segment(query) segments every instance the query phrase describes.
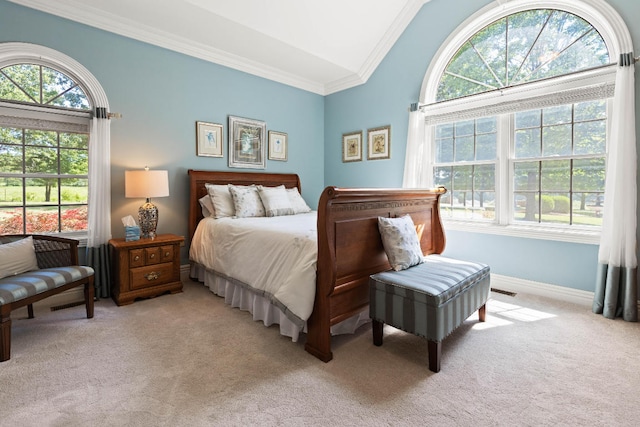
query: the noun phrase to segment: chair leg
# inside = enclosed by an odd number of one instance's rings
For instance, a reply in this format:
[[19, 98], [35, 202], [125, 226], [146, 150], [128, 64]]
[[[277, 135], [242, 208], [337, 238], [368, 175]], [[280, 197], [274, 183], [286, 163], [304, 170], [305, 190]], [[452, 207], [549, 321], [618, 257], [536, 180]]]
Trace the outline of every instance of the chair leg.
[[10, 312], [9, 314], [3, 315], [0, 321], [0, 363], [10, 359], [11, 335], [11, 323]]
[[32, 319], [34, 316], [33, 304], [28, 304], [27, 308], [28, 312], [28, 318]]
[[428, 349], [429, 365], [429, 369], [433, 372], [437, 373], [440, 371], [440, 367], [441, 351], [442, 343], [428, 340]]
[[478, 311], [479, 319], [480, 322], [485, 322], [486, 316], [486, 303], [480, 307]]
[[87, 318], [94, 318], [94, 292], [95, 294], [94, 285], [94, 276], [90, 276], [88, 282], [84, 286], [84, 292]]
[[384, 323], [376, 320], [372, 318], [372, 325], [373, 339], [374, 345], [379, 346], [383, 345], [383, 329]]

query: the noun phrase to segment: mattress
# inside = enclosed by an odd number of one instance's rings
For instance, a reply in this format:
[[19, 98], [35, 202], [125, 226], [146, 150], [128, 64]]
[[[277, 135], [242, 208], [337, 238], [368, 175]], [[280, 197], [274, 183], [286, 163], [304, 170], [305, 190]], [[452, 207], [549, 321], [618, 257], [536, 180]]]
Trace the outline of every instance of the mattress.
[[294, 215], [274, 217], [204, 219], [200, 221], [192, 240], [189, 256], [190, 260], [232, 283], [247, 289], [269, 301], [273, 305], [282, 311], [286, 317], [298, 327], [302, 328], [312, 312], [315, 295], [317, 256], [317, 212]]

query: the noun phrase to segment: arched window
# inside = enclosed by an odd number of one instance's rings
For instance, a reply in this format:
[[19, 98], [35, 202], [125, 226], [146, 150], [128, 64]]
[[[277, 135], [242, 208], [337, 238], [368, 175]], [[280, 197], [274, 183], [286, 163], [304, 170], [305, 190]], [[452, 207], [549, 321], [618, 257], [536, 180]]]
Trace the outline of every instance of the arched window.
[[0, 100], [3, 104], [3, 113], [0, 117], [0, 234], [86, 232], [88, 227], [88, 152], [90, 105], [84, 90], [73, 79], [59, 71], [39, 64], [20, 63], [0, 68]]
[[100, 84], [86, 68], [68, 56], [49, 48], [30, 43], [0, 43], [0, 233], [59, 233], [73, 236], [92, 248], [105, 244], [110, 237], [110, 191], [108, 101]]
[[599, 0], [540, 2], [532, 9], [528, 1], [514, 0], [500, 7], [488, 6], [462, 24], [443, 45], [427, 71], [421, 94], [426, 131], [420, 161], [426, 162], [426, 168], [406, 169], [422, 173], [419, 185], [443, 185], [450, 191], [442, 198], [441, 211], [450, 228], [468, 229], [483, 224], [484, 229], [501, 233], [596, 243], [602, 222], [608, 123], [611, 117], [616, 70], [612, 65], [625, 42], [619, 26], [622, 21], [610, 7]]
[[495, 21], [476, 33], [458, 49], [444, 71], [439, 81], [436, 101], [444, 101], [552, 77], [609, 64], [609, 53], [602, 37], [594, 27], [583, 19], [569, 12], [552, 9], [534, 9], [511, 14]]

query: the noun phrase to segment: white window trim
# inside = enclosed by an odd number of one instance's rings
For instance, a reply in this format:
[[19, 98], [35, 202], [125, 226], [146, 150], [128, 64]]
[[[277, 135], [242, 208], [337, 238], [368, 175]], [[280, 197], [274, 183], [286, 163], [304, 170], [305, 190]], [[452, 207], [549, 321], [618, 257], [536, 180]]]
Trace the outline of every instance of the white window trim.
[[[466, 98], [430, 105], [436, 101], [439, 80], [450, 59], [467, 40], [487, 25], [506, 16], [532, 8], [531, 0], [513, 0], [506, 2], [491, 3], [466, 19], [444, 42], [436, 53], [425, 75], [421, 89], [420, 104], [427, 105], [421, 109], [430, 119], [425, 117], [425, 123], [443, 123], [449, 120], [453, 111], [460, 112], [462, 103], [469, 117], [461, 118], [458, 114], [458, 120], [476, 117], [480, 109], [495, 108], [497, 114], [501, 114], [501, 105], [513, 107], [524, 94], [535, 97], [550, 93], [544, 82], [534, 82], [474, 96], [472, 100]], [[557, 227], [543, 225], [509, 224], [509, 206], [499, 202], [504, 197], [496, 197], [496, 209], [501, 222], [468, 221], [448, 218], [442, 220], [447, 229], [460, 231], [587, 244], [600, 244], [600, 229], [588, 229], [577, 227]], [[633, 45], [630, 34], [622, 17], [604, 0], [543, 0], [536, 2], [535, 7], [563, 10], [581, 17], [590, 23], [602, 36], [610, 54], [611, 62], [615, 63], [620, 54], [632, 51]], [[585, 96], [585, 92], [612, 94], [612, 85], [615, 81], [615, 67], [601, 67], [564, 78], [559, 78], [554, 81], [555, 90], [565, 92], [558, 95], [561, 100], [564, 94], [569, 104], [574, 97], [579, 99]], [[505, 188], [509, 188], [511, 176], [509, 162], [503, 160], [510, 157], [510, 144], [499, 140], [499, 151], [497, 155], [496, 194], [504, 194]], [[509, 121], [499, 118], [498, 122], [500, 138], [508, 138], [511, 130], [503, 131], [505, 126], [510, 127]], [[576, 77], [583, 82], [582, 88], [576, 86]], [[427, 131], [433, 135], [434, 126], [427, 126]], [[525, 110], [532, 104], [520, 103]], [[427, 179], [431, 180], [432, 172], [427, 174]], [[509, 192], [509, 201], [514, 196]], [[429, 164], [431, 171], [434, 164]]]

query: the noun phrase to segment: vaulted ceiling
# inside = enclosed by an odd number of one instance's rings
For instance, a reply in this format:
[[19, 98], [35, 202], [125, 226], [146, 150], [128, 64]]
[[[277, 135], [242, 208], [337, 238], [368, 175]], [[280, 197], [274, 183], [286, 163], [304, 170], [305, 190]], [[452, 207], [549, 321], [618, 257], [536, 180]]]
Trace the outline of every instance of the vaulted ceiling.
[[370, 76], [424, 3], [429, 0], [107, 0], [8, 0], [15, 3], [128, 37], [189, 55], [319, 94], [325, 95], [364, 83]]

